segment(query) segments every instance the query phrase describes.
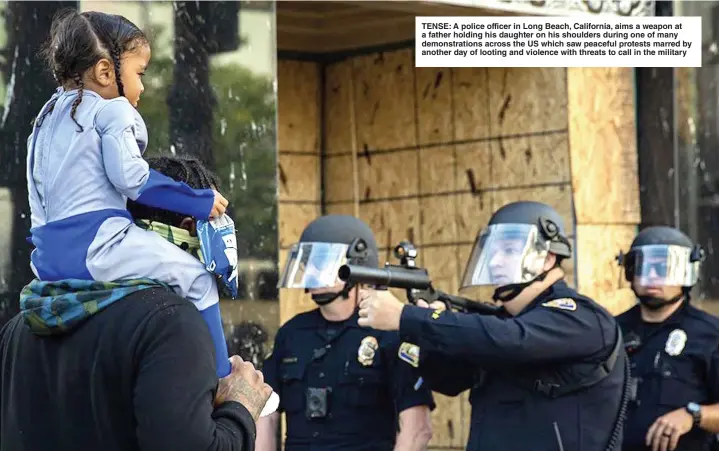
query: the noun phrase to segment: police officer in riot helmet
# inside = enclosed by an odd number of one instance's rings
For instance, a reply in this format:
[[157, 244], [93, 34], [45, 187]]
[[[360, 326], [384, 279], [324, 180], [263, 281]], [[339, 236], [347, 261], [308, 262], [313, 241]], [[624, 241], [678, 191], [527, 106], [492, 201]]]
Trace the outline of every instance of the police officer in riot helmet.
[[417, 305], [404, 305], [387, 292], [363, 290], [360, 295], [360, 324], [384, 330], [399, 330], [402, 340], [411, 341], [420, 346], [419, 369], [425, 381], [435, 391], [452, 397], [470, 388], [471, 425], [467, 451], [583, 450], [592, 451], [616, 450], [621, 444], [622, 418], [628, 367], [619, 329], [612, 315], [591, 299], [578, 293], [566, 284], [561, 262], [573, 254], [560, 216], [549, 206], [538, 202], [522, 201], [506, 205], [494, 213], [487, 227], [479, 233], [464, 273], [461, 287], [480, 286], [494, 288], [494, 300], [501, 302], [501, 308], [496, 315], [465, 314], [451, 311], [438, 304], [429, 306], [419, 300]]
[[[366, 224], [353, 216], [329, 215], [317, 218], [305, 228], [298, 243], [291, 248], [278, 288], [305, 290], [319, 308], [296, 315], [279, 329], [271, 356], [266, 360], [263, 368], [264, 380], [281, 396], [278, 412], [259, 420], [256, 450], [261, 451], [275, 451], [279, 412], [285, 412], [287, 425], [285, 450], [366, 450], [424, 450], [431, 437], [430, 411], [435, 407], [431, 391], [417, 382], [420, 378], [411, 355], [419, 353], [398, 352], [416, 345], [400, 342], [398, 333], [361, 328], [358, 324], [357, 305], [358, 287], [345, 284], [338, 277], [338, 269], [345, 263], [378, 267], [378, 251], [374, 235]], [[397, 357], [401, 354], [406, 362]]]
[[690, 291], [697, 282], [704, 251], [679, 230], [665, 226], [647, 227], [637, 235], [626, 254], [619, 252], [618, 261], [624, 268], [624, 275], [638, 299], [638, 304], [617, 317], [624, 334], [624, 339], [631, 364], [631, 394], [624, 436], [624, 450], [690, 450], [701, 451], [717, 449], [715, 435], [719, 429], [719, 319], [690, 305]]

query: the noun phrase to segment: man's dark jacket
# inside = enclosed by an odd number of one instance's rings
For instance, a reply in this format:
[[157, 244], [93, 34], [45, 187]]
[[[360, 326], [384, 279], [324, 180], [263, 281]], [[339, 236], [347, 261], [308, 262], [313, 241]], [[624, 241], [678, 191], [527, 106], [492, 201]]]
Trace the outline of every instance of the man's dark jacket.
[[34, 335], [20, 314], [6, 324], [0, 335], [1, 382], [0, 415], [0, 451], [127, 451], [136, 450], [159, 451], [187, 451], [254, 450], [255, 424], [247, 409], [239, 403], [227, 402], [215, 408], [213, 404], [218, 382], [216, 375], [213, 345], [205, 322], [191, 303], [162, 288], [151, 288], [135, 292], [112, 304], [72, 329], [60, 334], [46, 336]]

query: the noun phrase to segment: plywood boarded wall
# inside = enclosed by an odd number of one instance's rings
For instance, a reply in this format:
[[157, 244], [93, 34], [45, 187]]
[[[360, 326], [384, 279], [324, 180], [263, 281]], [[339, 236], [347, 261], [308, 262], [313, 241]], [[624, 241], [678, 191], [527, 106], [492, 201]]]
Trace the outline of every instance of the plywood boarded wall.
[[627, 250], [637, 231], [637, 227], [641, 220], [640, 209], [634, 95], [634, 80], [631, 68], [569, 68], [568, 73], [569, 124], [570, 132], [571, 167], [577, 229], [578, 281], [582, 292], [598, 300], [615, 315], [634, 305], [635, 297], [614, 259], [619, 249]]
[[[321, 213], [320, 132], [321, 126], [320, 66], [316, 63], [299, 61], [279, 60], [278, 65], [278, 190], [279, 200], [278, 211], [280, 250], [279, 260], [280, 270], [284, 267], [289, 247], [297, 241], [304, 227]], [[314, 306], [311, 300], [300, 290], [280, 290], [280, 325], [284, 323], [298, 312]]]

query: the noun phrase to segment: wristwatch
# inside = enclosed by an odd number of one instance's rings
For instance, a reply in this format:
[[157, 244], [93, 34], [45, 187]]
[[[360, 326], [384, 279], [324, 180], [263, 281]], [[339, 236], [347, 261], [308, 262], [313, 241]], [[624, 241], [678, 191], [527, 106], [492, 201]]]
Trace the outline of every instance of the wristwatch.
[[685, 408], [688, 413], [692, 415], [693, 421], [693, 427], [699, 426], [701, 419], [701, 406], [698, 404], [693, 402], [689, 402]]

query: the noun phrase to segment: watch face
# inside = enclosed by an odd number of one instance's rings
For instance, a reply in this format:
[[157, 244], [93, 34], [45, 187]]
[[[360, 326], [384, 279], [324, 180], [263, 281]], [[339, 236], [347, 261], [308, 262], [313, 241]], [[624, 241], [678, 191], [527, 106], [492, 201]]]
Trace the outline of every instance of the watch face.
[[687, 405], [687, 409], [691, 412], [693, 413], [695, 412], [699, 412], [700, 410], [700, 406], [696, 403], [692, 402]]

